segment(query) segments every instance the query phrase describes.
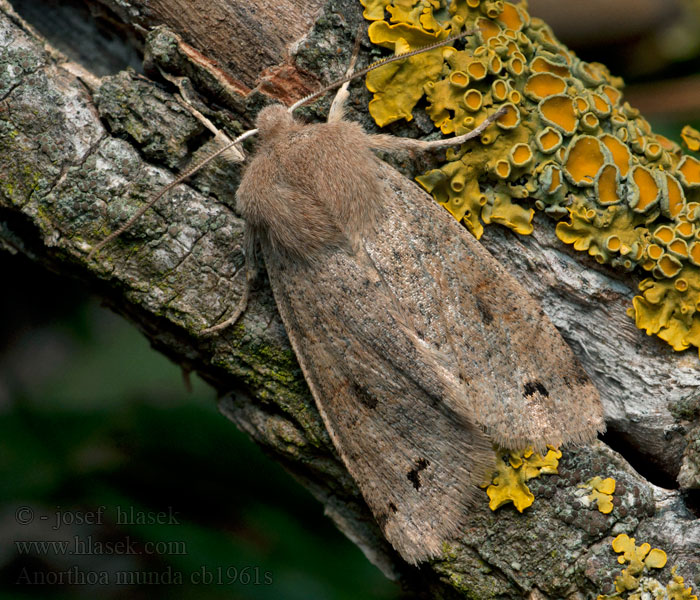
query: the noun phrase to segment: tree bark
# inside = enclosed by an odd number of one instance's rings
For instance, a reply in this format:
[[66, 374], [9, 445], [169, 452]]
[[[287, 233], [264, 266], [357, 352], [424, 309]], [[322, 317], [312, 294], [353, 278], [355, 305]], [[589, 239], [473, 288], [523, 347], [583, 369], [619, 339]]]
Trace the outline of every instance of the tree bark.
[[[85, 260], [89, 249], [173, 177], [171, 171], [181, 168], [192, 147], [211, 144], [207, 133], [164, 86], [130, 72], [99, 78], [56, 52], [0, 0], [0, 170], [0, 243], [6, 250], [23, 253], [53, 270], [88, 282], [114, 310], [130, 319], [160, 351], [185, 368], [197, 371], [221, 393], [221, 411], [286, 467], [324, 504], [328, 516], [389, 576], [402, 578], [413, 588], [440, 597], [589, 597], [608, 592], [621, 567], [610, 547], [610, 539], [621, 532], [665, 550], [688, 583], [700, 584], [700, 520], [693, 513], [693, 494], [671, 488], [678, 476], [684, 488], [700, 488], [700, 431], [697, 389], [700, 373], [695, 353], [675, 353], [664, 343], [644, 335], [624, 313], [636, 291], [637, 277], [612, 271], [562, 246], [547, 219], [537, 219], [534, 235], [521, 237], [495, 227], [488, 228], [483, 242], [538, 300], [576, 353], [602, 394], [609, 431], [604, 441], [563, 454], [558, 476], [531, 480], [536, 502], [522, 515], [507, 507], [491, 513], [486, 501], [474, 511], [472, 526], [446, 548], [444, 555], [419, 570], [404, 564], [383, 538], [359, 492], [333, 448], [294, 357], [264, 276], [257, 282], [250, 305], [238, 324], [214, 338], [198, 338], [196, 332], [218, 321], [239, 300], [243, 287], [242, 223], [231, 207], [241, 167], [217, 163], [164, 198], [116, 243], [107, 246], [93, 262]], [[135, 2], [103, 2], [129, 25], [171, 27], [148, 33], [147, 72], [157, 78], [158, 68], [189, 77], [202, 94], [231, 111], [232, 119], [201, 106], [217, 123], [238, 131], [247, 129], [258, 109], [270, 100], [293, 100], [344, 71], [356, 32], [363, 20], [353, 1], [257, 3], [208, 2], [206, 12], [216, 25], [204, 26], [195, 3]], [[613, 511], [606, 515], [583, 503], [577, 487], [597, 475], [617, 480]], [[364, 110], [370, 96], [361, 84], [355, 84], [350, 117], [373, 129]], [[417, 117], [417, 124], [392, 128], [401, 133], [424, 134], [428, 126]], [[426, 164], [397, 164], [409, 174], [422, 170]]]

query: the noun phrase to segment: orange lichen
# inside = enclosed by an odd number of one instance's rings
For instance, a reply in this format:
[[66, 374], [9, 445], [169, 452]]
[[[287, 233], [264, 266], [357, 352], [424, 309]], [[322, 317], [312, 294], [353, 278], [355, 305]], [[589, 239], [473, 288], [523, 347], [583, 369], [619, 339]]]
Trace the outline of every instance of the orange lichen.
[[581, 119], [580, 123], [583, 129], [589, 133], [593, 133], [598, 129], [599, 125], [599, 120], [597, 116], [590, 112], [583, 115]]
[[682, 268], [682, 263], [676, 258], [667, 254], [658, 261], [654, 272], [657, 276], [671, 278], [678, 274]]
[[508, 85], [501, 79], [498, 79], [492, 83], [492, 91], [493, 99], [499, 102], [503, 102], [506, 98], [509, 91]]
[[542, 56], [536, 56], [533, 60], [530, 66], [531, 72], [538, 73], [546, 72], [555, 74], [563, 78], [569, 77], [571, 75], [569, 67], [553, 63]]
[[483, 18], [479, 18], [476, 22], [477, 27], [480, 33], [482, 41], [486, 42], [490, 39], [497, 36], [501, 32], [499, 25], [495, 23], [491, 20]]
[[547, 127], [537, 135], [536, 142], [541, 152], [545, 154], [549, 154], [556, 151], [561, 146], [563, 139], [562, 135], [559, 131], [554, 129], [551, 127]]
[[600, 205], [605, 206], [616, 204], [621, 201], [618, 191], [619, 169], [614, 165], [605, 165], [600, 172], [597, 179], [596, 184], [597, 200]]
[[696, 265], [700, 267], [700, 242], [693, 242], [689, 248], [689, 257], [691, 262]]
[[565, 172], [573, 183], [580, 186], [590, 186], [594, 184], [597, 175], [606, 161], [602, 150], [601, 145], [597, 138], [587, 135], [583, 135], [576, 138], [571, 144], [568, 149], [565, 160]]
[[525, 63], [523, 59], [517, 56], [512, 56], [506, 65], [507, 69], [511, 74], [515, 76], [520, 76], [524, 72], [525, 68]]
[[622, 94], [619, 89], [616, 88], [609, 85], [604, 85], [601, 89], [606, 96], [610, 102], [612, 106], [617, 106], [622, 98]]
[[700, 150], [700, 132], [696, 129], [689, 125], [685, 125], [681, 131], [681, 137], [685, 146], [691, 151], [696, 152]]
[[[505, 179], [509, 176], [511, 171], [511, 167], [509, 162], [505, 160], [499, 160], [495, 166], [495, 171], [499, 178]], [[700, 247], [700, 243], [698, 246]]]
[[509, 29], [513, 31], [519, 31], [522, 27], [525, 20], [516, 6], [509, 3], [503, 3], [503, 11], [495, 18], [505, 25]]
[[665, 245], [669, 243], [674, 239], [675, 235], [673, 229], [667, 226], [659, 226], [653, 233], [654, 238], [661, 242]]
[[549, 185], [547, 188], [547, 193], [551, 194], [555, 193], [560, 187], [562, 183], [561, 172], [558, 168], [554, 167], [550, 167], [549, 171], [550, 181]]
[[675, 239], [670, 242], [667, 248], [669, 252], [673, 253], [675, 255], [680, 258], [688, 258], [689, 255], [687, 243], [682, 239]]
[[527, 81], [524, 88], [524, 93], [529, 97], [538, 101], [553, 95], [562, 94], [566, 89], [566, 82], [558, 76], [548, 73], [540, 73], [531, 76]]
[[592, 94], [591, 97], [592, 101], [592, 105], [591, 107], [596, 114], [600, 117], [606, 117], [610, 115], [611, 111], [611, 107], [608, 99], [604, 97], [599, 94]]
[[547, 98], [539, 103], [539, 109], [543, 119], [546, 123], [554, 126], [560, 129], [564, 134], [569, 135], [573, 134], [576, 130], [578, 123], [578, 119], [575, 112], [572, 99], [566, 95], [558, 95]]
[[685, 204], [685, 198], [682, 187], [675, 177], [667, 173], [665, 174], [666, 184], [666, 193], [662, 195], [661, 206], [663, 214], [668, 217], [674, 219], [680, 215]]
[[629, 206], [635, 211], [642, 213], [648, 211], [659, 199], [659, 188], [652, 173], [647, 168], [640, 166], [635, 166], [631, 172], [632, 180], [636, 187], [636, 192]]
[[496, 121], [496, 123], [500, 128], [509, 130], [518, 126], [520, 122], [520, 113], [517, 107], [511, 103], [503, 105], [505, 112]]
[[465, 93], [464, 97], [464, 101], [466, 106], [468, 110], [472, 111], [476, 111], [480, 109], [482, 104], [482, 95], [480, 91], [472, 89]]
[[678, 171], [681, 176], [681, 182], [689, 188], [694, 188], [700, 186], [700, 161], [690, 156], [684, 156], [684, 157], [678, 166]]
[[[429, 117], [446, 134], [465, 134], [503, 106], [507, 110], [479, 138], [447, 152], [448, 163], [420, 177], [419, 182], [478, 237], [487, 223], [498, 222], [524, 234], [532, 230], [533, 206], [557, 218], [570, 217], [557, 225], [557, 236], [577, 249], [588, 252], [599, 262], [629, 270], [640, 267], [655, 277], [644, 282], [630, 312], [639, 327], [660, 336], [677, 349], [700, 340], [700, 160], [682, 154], [679, 145], [653, 132], [638, 111], [622, 100], [621, 80], [610, 75], [604, 65], [583, 62], [559, 43], [542, 20], [529, 18], [526, 4], [488, 0], [363, 0], [366, 16], [374, 21], [368, 30], [372, 41], [395, 51], [409, 50], [471, 27], [477, 32], [454, 44], [379, 69], [369, 75], [367, 84], [374, 94], [369, 110], [380, 125], [402, 118], [411, 119], [411, 111], [425, 92]], [[700, 135], [686, 127], [682, 137], [690, 149], [700, 145]]]
[[647, 248], [647, 254], [652, 260], [656, 262], [662, 257], [664, 252], [663, 248], [655, 244], [650, 244]]
[[576, 110], [579, 115], [583, 114], [589, 110], [589, 104], [585, 98], [579, 96], [574, 99], [574, 105]]
[[478, 81], [482, 79], [487, 75], [488, 71], [486, 66], [482, 62], [474, 61], [469, 64], [467, 68], [467, 72], [470, 77], [475, 80]]
[[469, 76], [461, 71], [455, 71], [450, 74], [449, 78], [449, 82], [453, 85], [459, 88], [465, 88], [469, 83]]
[[694, 232], [694, 227], [690, 222], [686, 221], [682, 221], [682, 222], [678, 224], [675, 228], [676, 234], [684, 238], [689, 238], [693, 236]]
[[523, 143], [519, 143], [512, 148], [509, 156], [511, 163], [516, 167], [522, 167], [530, 163], [533, 158], [533, 154], [528, 144]]
[[662, 148], [660, 144], [656, 142], [652, 141], [648, 141], [644, 147], [644, 154], [650, 161], [654, 161], [660, 158], [662, 152]]
[[496, 54], [490, 58], [487, 65], [489, 73], [494, 75], [498, 75], [502, 68], [503, 64], [500, 58]]
[[631, 159], [631, 153], [627, 147], [615, 137], [609, 134], [606, 134], [600, 137], [600, 139], [610, 152], [615, 163], [619, 169], [621, 177], [626, 177], [628, 172]]

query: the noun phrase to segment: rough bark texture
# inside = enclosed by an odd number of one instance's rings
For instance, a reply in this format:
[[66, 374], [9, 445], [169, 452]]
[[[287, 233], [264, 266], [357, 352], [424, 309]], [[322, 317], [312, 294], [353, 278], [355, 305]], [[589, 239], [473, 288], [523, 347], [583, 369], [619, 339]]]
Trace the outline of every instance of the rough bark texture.
[[[612, 581], [621, 569], [610, 547], [611, 537], [623, 532], [668, 552], [668, 566], [657, 574], [660, 581], [668, 581], [670, 566], [676, 565], [688, 584], [700, 585], [700, 520], [693, 513], [694, 493], [659, 488], [630, 466], [618, 450], [651, 480], [672, 487], [677, 476], [684, 488], [700, 488], [699, 364], [697, 353], [680, 353], [639, 331], [624, 313], [637, 286], [633, 276], [616, 274], [562, 247], [546, 218], [539, 221], [532, 236], [520, 237], [491, 226], [484, 243], [535, 296], [574, 349], [602, 394], [610, 433], [604, 442], [564, 454], [559, 475], [531, 481], [536, 503], [522, 515], [507, 507], [494, 513], [484, 504], [474, 511], [473, 525], [435, 561], [419, 570], [404, 565], [382, 537], [356, 487], [334, 451], [294, 358], [264, 276], [257, 284], [252, 301], [239, 324], [215, 338], [201, 339], [193, 333], [215, 322], [235, 304], [242, 291], [241, 221], [231, 209], [240, 168], [215, 166], [195, 177], [192, 186], [180, 186], [146, 215], [119, 241], [102, 250], [96, 262], [85, 261], [90, 248], [173, 176], [169, 173], [210, 136], [163, 86], [129, 72], [99, 79], [54, 52], [0, 0], [0, 245], [12, 252], [21, 252], [56, 271], [89, 282], [110, 305], [137, 325], [158, 349], [186, 368], [196, 370], [222, 394], [221, 410], [311, 490], [337, 524], [382, 570], [438, 597], [502, 598], [592, 596], [612, 592]], [[172, 3], [106, 2], [121, 17], [147, 27], [162, 22], [196, 34], [188, 38], [197, 49], [181, 44], [165, 29], [149, 34], [148, 64], [190, 76], [201, 91], [230, 108], [241, 122], [229, 119], [228, 126], [241, 130], [268, 99], [298, 96], [318, 80], [343, 72], [361, 16], [353, 0], [329, 1], [314, 24], [313, 15], [322, 2], [286, 2], [281, 18], [294, 25], [281, 34], [282, 25], [271, 26], [268, 4], [256, 3], [258, 15], [245, 14], [246, 2], [215, 2], [208, 15], [224, 9], [244, 20], [221, 21], [223, 29], [199, 35], [195, 5], [183, 4], [178, 11], [155, 9]], [[597, 475], [617, 479], [613, 511], [606, 515], [583, 503], [576, 487]], [[211, 33], [217, 39], [241, 41], [267, 59], [240, 58], [235, 46], [227, 59], [208, 45]], [[362, 121], [368, 95], [357, 84], [352, 117]], [[294, 61], [285, 63], [282, 54], [296, 48]]]

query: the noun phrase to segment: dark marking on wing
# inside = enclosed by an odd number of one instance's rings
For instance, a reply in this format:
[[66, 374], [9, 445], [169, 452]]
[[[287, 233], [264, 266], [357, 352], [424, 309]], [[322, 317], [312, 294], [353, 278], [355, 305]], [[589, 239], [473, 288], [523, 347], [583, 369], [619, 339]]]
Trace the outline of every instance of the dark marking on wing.
[[370, 394], [365, 387], [353, 382], [352, 387], [354, 394], [361, 402], [365, 406], [370, 409], [376, 409], [378, 402], [377, 398]]
[[490, 325], [494, 320], [493, 314], [482, 298], [479, 296], [475, 296], [475, 302], [476, 306], [480, 313], [482, 318], [482, 322], [487, 325]]
[[419, 475], [420, 471], [425, 470], [428, 466], [430, 464], [428, 460], [424, 458], [421, 458], [416, 461], [415, 468], [407, 473], [407, 477], [411, 482], [416, 490], [419, 490], [421, 486]]
[[535, 395], [535, 393], [539, 393], [542, 397], [548, 397], [549, 393], [546, 387], [538, 380], [526, 382], [524, 386], [524, 391], [523, 396], [527, 397]]

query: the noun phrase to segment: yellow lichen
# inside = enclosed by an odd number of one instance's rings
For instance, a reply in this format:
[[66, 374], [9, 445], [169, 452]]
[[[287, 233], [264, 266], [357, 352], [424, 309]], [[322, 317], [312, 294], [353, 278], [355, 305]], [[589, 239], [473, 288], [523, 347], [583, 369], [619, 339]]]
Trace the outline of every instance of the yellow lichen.
[[522, 167], [527, 165], [533, 160], [533, 154], [528, 144], [522, 143], [517, 144], [511, 149], [509, 157], [514, 167]]
[[592, 136], [584, 135], [576, 138], [569, 146], [564, 162], [565, 172], [574, 184], [580, 186], [589, 186], [593, 185], [597, 176], [605, 161], [605, 157], [602, 150], [599, 140]]
[[517, 107], [511, 103], [503, 104], [505, 111], [496, 121], [496, 123], [500, 128], [509, 130], [518, 126], [520, 122], [520, 113]]
[[[586, 496], [587, 501], [596, 504], [599, 511], [604, 514], [608, 514], [612, 512], [613, 508], [612, 500], [615, 489], [616, 481], [612, 478], [603, 479], [597, 476], [584, 484], [580, 484], [579, 487], [590, 490], [592, 492]], [[619, 239], [615, 242], [610, 243], [619, 243]]]
[[630, 203], [630, 207], [636, 212], [645, 213], [659, 201], [659, 188], [651, 171], [644, 167], [640, 166], [635, 166], [631, 172], [631, 179], [635, 187], [635, 191]]
[[569, 135], [573, 134], [576, 130], [578, 120], [572, 99], [566, 95], [557, 95], [544, 99], [539, 105], [539, 110], [543, 121], [560, 129], [564, 134]]
[[549, 61], [548, 59], [542, 56], [539, 56], [534, 58], [531, 64], [531, 70], [535, 73], [540, 73], [545, 72], [552, 73], [560, 77], [565, 78], [571, 75], [569, 68]]
[[492, 483], [487, 483], [481, 486], [486, 488], [489, 499], [489, 508], [493, 511], [511, 501], [520, 513], [534, 502], [534, 496], [524, 482], [544, 474], [557, 474], [558, 461], [561, 457], [561, 452], [553, 447], [548, 446], [548, 452], [544, 457], [530, 449], [520, 453], [510, 452], [506, 460], [499, 461], [497, 468], [492, 478]]
[[531, 76], [527, 81], [524, 88], [526, 96], [538, 101], [550, 96], [561, 94], [566, 90], [566, 82], [559, 76], [549, 73], [539, 73]]
[[678, 166], [678, 171], [681, 177], [681, 181], [689, 188], [695, 188], [700, 186], [700, 161], [690, 156], [685, 156]]
[[607, 206], [617, 204], [622, 201], [619, 188], [619, 169], [614, 165], [605, 165], [600, 172], [596, 181], [596, 192], [598, 203], [603, 206]]
[[689, 125], [685, 125], [681, 131], [681, 137], [685, 146], [691, 151], [696, 152], [700, 150], [700, 132], [696, 129]]
[[669, 600], [698, 600], [698, 597], [692, 593], [692, 587], [685, 588], [684, 583], [684, 578], [676, 574], [677, 570], [676, 566], [671, 568], [672, 581], [667, 585], [666, 589], [668, 594]]
[[596, 600], [610, 600], [617, 599], [640, 600], [647, 598], [652, 598], [672, 600], [698, 600], [696, 595], [691, 594], [693, 589], [685, 587], [683, 577], [677, 575], [677, 566], [671, 567], [671, 580], [665, 585], [652, 575], [651, 569], [663, 569], [667, 563], [667, 556], [664, 550], [653, 548], [647, 543], [637, 546], [634, 539], [625, 534], [620, 534], [612, 542], [612, 549], [619, 554], [618, 563], [627, 565], [614, 580], [616, 593], [611, 595], [599, 595]]
[[636, 547], [634, 538], [630, 538], [625, 534], [620, 534], [612, 541], [612, 549], [620, 554], [617, 561], [621, 564], [630, 563], [615, 580], [615, 586], [618, 593], [638, 589], [640, 575], [648, 568], [663, 568], [667, 561], [665, 551], [658, 549], [652, 549], [648, 542]]
[[631, 159], [631, 154], [627, 146], [622, 143], [615, 137], [605, 133], [600, 139], [610, 152], [615, 163], [620, 171], [621, 177], [626, 177], [628, 172]]
[[547, 127], [539, 133], [536, 138], [537, 144], [541, 152], [545, 154], [549, 154], [555, 152], [562, 145], [563, 138], [561, 133], [551, 127]]
[[[635, 318], [637, 327], [644, 330], [650, 335], [654, 334], [671, 344], [675, 350], [683, 350], [692, 345], [700, 347], [700, 319], [695, 317], [700, 309], [700, 268], [693, 265], [688, 265], [675, 272], [676, 277], [685, 281], [679, 290], [672, 279], [668, 279], [663, 269], [660, 274], [665, 280], [645, 279], [639, 284], [639, 289], [643, 292], [643, 296], [636, 296], [633, 300], [634, 309], [628, 309], [628, 313]], [[670, 272], [681, 262], [664, 253], [657, 264], [669, 262], [665, 269]], [[691, 258], [698, 249], [691, 245], [689, 251]]]
[[[479, 238], [486, 223], [498, 222], [522, 234], [532, 232], [533, 206], [557, 218], [569, 217], [555, 228], [561, 240], [593, 255], [597, 261], [628, 270], [640, 268], [654, 277], [644, 280], [629, 312], [639, 326], [679, 349], [700, 343], [700, 225], [700, 160], [682, 153], [679, 145], [653, 132], [647, 121], [622, 98], [621, 80], [612, 76], [602, 64], [583, 62], [558, 42], [543, 21], [529, 17], [525, 3], [470, 0], [362, 0], [372, 42], [398, 52], [417, 48], [469, 28], [476, 32], [454, 44], [377, 69], [367, 76], [367, 86], [374, 94], [369, 111], [379, 125], [412, 118], [412, 110], [425, 93], [428, 115], [444, 134], [464, 134], [503, 106], [507, 111], [477, 139], [447, 152], [446, 164], [417, 178], [421, 185]], [[687, 126], [681, 136], [689, 150], [700, 150], [700, 133]]]

